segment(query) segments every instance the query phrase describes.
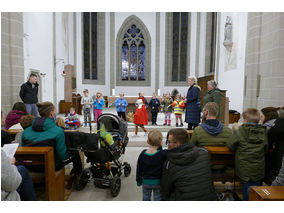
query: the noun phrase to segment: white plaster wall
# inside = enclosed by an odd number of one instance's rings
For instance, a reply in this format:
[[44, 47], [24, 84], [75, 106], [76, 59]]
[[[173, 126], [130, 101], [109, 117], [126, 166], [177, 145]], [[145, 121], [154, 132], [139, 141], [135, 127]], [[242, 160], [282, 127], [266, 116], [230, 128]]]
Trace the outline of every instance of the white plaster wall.
[[[151, 86], [149, 87], [128, 87], [116, 86], [115, 90], [115, 94], [118, 96], [119, 92], [124, 92], [126, 96], [137, 96], [139, 91], [143, 91], [145, 96], [151, 96], [155, 89], [155, 56], [156, 48], [155, 50], [156, 44], [156, 13], [154, 12], [137, 12], [133, 13], [129, 12], [116, 12], [115, 15], [115, 39], [117, 38], [117, 34], [121, 26], [127, 17], [134, 15], [138, 17], [146, 26], [150, 34], [151, 38]], [[116, 69], [116, 59], [114, 63], [115, 65], [115, 71]]]
[[42, 80], [42, 85], [40, 85], [42, 88], [42, 101], [49, 101], [53, 102], [53, 87], [50, 85], [53, 85], [53, 59], [52, 52], [53, 46], [52, 42], [53, 32], [52, 24], [53, 26], [52, 17], [52, 13], [35, 13], [23, 12], [23, 31], [25, 36], [24, 39], [24, 52], [25, 80], [27, 80], [31, 69], [35, 69], [40, 71], [40, 73], [46, 73], [46, 76]]
[[106, 25], [105, 30], [105, 72], [106, 74], [105, 79], [105, 83], [104, 85], [84, 84], [82, 83], [83, 71], [83, 52], [82, 47], [83, 49], [82, 30], [82, 13], [77, 12], [76, 17], [76, 38], [77, 36], [76, 45], [77, 46], [75, 56], [76, 54], [76, 74], [77, 74], [76, 78], [77, 92], [75, 93], [80, 93], [82, 96], [84, 88], [89, 90], [89, 94], [93, 96], [97, 93], [96, 92], [100, 91], [105, 95], [109, 96], [110, 92], [109, 87], [110, 87], [110, 83], [109, 77], [110, 79], [109, 71], [110, 73], [109, 64], [110, 53], [109, 46], [109, 21], [109, 13], [105, 13], [105, 21]]
[[[229, 109], [237, 110], [240, 114], [243, 110], [243, 104], [244, 82], [245, 60], [246, 37], [247, 31], [247, 13], [220, 13], [220, 33], [219, 40], [220, 38], [219, 44], [220, 56], [219, 61], [218, 80], [217, 78], [219, 88], [223, 90], [227, 90], [227, 97], [229, 97]], [[226, 16], [231, 16], [232, 20], [233, 28], [233, 48], [232, 52], [235, 51], [236, 68], [229, 70], [225, 71], [225, 56], [226, 50], [223, 45], [224, 37], [224, 32], [226, 20]]]

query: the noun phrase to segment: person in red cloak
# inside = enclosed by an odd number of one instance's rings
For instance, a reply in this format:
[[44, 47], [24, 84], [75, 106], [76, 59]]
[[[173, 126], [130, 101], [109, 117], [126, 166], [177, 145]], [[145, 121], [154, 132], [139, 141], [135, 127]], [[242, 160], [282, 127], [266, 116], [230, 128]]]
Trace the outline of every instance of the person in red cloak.
[[147, 131], [144, 126], [144, 125], [148, 125], [148, 114], [145, 105], [141, 99], [138, 99], [136, 103], [137, 105], [136, 111], [134, 115], [135, 133], [134, 137], [135, 136], [137, 136], [138, 130], [138, 125], [145, 133], [145, 135], [147, 135]]

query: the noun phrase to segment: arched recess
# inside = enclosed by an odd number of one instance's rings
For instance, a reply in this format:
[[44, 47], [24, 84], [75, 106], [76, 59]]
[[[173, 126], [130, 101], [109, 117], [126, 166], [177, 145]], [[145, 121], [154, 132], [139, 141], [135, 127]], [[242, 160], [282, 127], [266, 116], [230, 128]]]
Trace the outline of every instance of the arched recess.
[[[116, 86], [151, 86], [151, 39], [150, 34], [147, 28], [140, 18], [134, 15], [131, 15], [124, 21], [119, 30], [116, 39]], [[122, 65], [123, 59], [122, 57], [123, 45], [125, 49], [128, 44], [129, 50], [136, 45], [137, 49], [137, 64], [144, 60], [144, 64], [137, 66], [137, 79], [130, 78], [130, 64], [128, 64], [129, 68], [129, 79], [122, 75]], [[140, 67], [142, 67], [145, 71], [145, 76], [139, 77]], [[140, 51], [140, 47], [143, 52], [142, 56], [143, 60], [140, 60], [138, 51]], [[124, 54], [124, 60], [127, 58]], [[128, 63], [134, 63], [132, 62], [128, 61]], [[129, 55], [128, 59], [131, 57]]]

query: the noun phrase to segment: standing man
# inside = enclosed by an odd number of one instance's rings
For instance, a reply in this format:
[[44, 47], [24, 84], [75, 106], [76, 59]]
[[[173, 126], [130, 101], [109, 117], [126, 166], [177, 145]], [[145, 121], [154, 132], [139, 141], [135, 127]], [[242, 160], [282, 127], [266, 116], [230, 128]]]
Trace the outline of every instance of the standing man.
[[37, 82], [37, 75], [32, 73], [31, 75], [30, 73], [29, 79], [26, 83], [22, 84], [19, 95], [26, 107], [27, 112], [30, 114], [32, 113], [35, 117], [38, 117], [38, 110], [36, 105], [38, 102], [38, 96], [37, 98], [38, 92], [38, 88], [39, 84]]

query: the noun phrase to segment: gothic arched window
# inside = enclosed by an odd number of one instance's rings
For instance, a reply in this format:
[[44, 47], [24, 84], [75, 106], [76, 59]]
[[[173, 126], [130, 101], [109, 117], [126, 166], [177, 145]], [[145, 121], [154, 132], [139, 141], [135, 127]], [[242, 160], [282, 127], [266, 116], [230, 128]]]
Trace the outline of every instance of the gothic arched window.
[[131, 16], [124, 22], [118, 34], [117, 41], [117, 84], [122, 86], [127, 85], [132, 86], [136, 85], [143, 86], [148, 86], [150, 81], [150, 73], [151, 75], [150, 66], [150, 35], [142, 21], [135, 16]]
[[127, 31], [124, 36], [123, 38], [121, 63], [122, 63], [122, 80], [145, 80], [145, 50], [144, 37], [140, 29], [135, 26], [137, 25], [133, 24]]

